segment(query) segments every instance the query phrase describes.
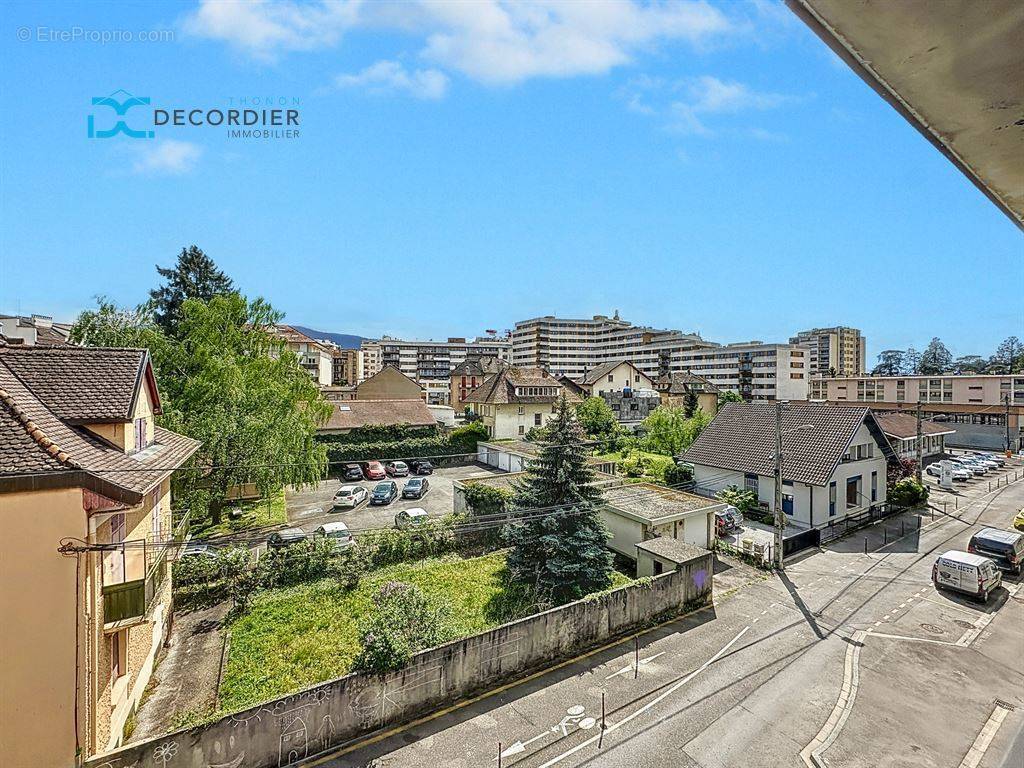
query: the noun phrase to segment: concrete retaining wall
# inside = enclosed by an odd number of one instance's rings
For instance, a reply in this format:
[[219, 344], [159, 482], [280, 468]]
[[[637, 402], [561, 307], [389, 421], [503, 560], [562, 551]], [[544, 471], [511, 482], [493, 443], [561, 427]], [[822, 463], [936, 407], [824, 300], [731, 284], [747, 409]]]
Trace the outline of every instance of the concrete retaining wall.
[[332, 749], [371, 730], [412, 719], [421, 714], [539, 668], [662, 617], [679, 614], [685, 605], [710, 600], [714, 557], [709, 552], [659, 577], [541, 613], [485, 632], [416, 654], [406, 669], [382, 676], [351, 674], [292, 695], [236, 713], [202, 727], [172, 733], [85, 761], [86, 768], [128, 768], [133, 765], [172, 768], [279, 768]]

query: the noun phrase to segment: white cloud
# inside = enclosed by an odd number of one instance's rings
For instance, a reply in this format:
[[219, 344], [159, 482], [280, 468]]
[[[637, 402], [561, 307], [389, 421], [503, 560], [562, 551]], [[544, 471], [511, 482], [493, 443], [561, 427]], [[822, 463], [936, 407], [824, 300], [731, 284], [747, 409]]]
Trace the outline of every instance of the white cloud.
[[203, 0], [198, 10], [185, 20], [184, 29], [198, 36], [221, 40], [257, 59], [272, 60], [289, 51], [319, 49], [336, 45], [346, 31], [357, 26], [397, 30], [425, 38], [419, 55], [433, 64], [489, 84], [514, 84], [532, 77], [564, 77], [599, 74], [631, 62], [636, 54], [667, 41], [683, 41], [696, 46], [733, 29], [725, 15], [704, 0], [669, 0], [647, 4], [630, 0], [540, 0], [530, 3], [496, 0], [453, 2], [449, 0], [418, 0], [397, 6], [387, 3], [363, 3], [358, 0], [319, 0], [315, 2]]
[[714, 76], [706, 75], [701, 77], [675, 84], [672, 90], [686, 92], [686, 98], [672, 100], [668, 107], [670, 129], [684, 134], [711, 135], [714, 131], [707, 124], [707, 116], [773, 109], [793, 99], [780, 94], [758, 92], [743, 83], [722, 80]]
[[201, 0], [199, 8], [184, 20], [183, 27], [187, 34], [223, 41], [258, 60], [274, 60], [283, 52], [312, 50], [337, 44], [344, 31], [356, 23], [361, 0], [322, 0], [318, 2], [293, 2], [289, 0]]
[[381, 60], [355, 74], [340, 74], [333, 81], [338, 88], [363, 88], [373, 93], [404, 92], [421, 99], [441, 99], [445, 94], [449, 79], [442, 71], [434, 69], [417, 69], [409, 72], [398, 61]]
[[139, 142], [138, 147], [138, 155], [133, 165], [134, 173], [151, 174], [163, 174], [179, 175], [187, 173], [193, 169], [203, 152], [203, 148], [193, 143], [169, 139], [150, 142]]

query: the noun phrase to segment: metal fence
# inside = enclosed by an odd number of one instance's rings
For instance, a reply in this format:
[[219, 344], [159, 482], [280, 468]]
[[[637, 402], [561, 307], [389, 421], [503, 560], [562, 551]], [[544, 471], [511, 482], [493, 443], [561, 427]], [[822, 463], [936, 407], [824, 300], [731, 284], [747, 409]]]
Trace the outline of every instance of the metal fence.
[[872, 524], [877, 521], [891, 517], [905, 511], [910, 508], [885, 503], [874, 505], [864, 512], [848, 516], [844, 518], [819, 529], [820, 537], [819, 544], [824, 544], [842, 537], [859, 529]]

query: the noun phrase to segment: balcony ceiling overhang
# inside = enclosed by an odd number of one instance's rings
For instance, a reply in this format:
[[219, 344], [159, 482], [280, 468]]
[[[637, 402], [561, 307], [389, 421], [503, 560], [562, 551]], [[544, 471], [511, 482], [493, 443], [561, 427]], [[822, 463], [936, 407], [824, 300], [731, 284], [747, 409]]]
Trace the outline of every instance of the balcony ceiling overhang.
[[809, 0], [786, 0], [788, 6], [849, 66], [962, 171], [993, 202], [1020, 228], [1024, 230], [1024, 3], [1019, 0]]

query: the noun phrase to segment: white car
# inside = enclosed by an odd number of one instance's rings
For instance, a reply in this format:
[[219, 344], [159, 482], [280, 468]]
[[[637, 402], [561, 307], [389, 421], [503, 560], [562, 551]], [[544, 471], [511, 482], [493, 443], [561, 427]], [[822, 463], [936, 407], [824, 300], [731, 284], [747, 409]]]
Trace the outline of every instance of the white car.
[[964, 458], [959, 458], [955, 460], [952, 460], [955, 465], [967, 470], [971, 472], [975, 475], [983, 475], [987, 470], [987, 468], [979, 463], [968, 460]]
[[987, 453], [975, 451], [971, 451], [967, 455], [987, 461], [995, 462], [999, 467], [1003, 467], [1005, 464], [1005, 458], [996, 453]]
[[365, 488], [355, 485], [343, 485], [336, 493], [333, 499], [333, 508], [355, 508], [367, 500], [368, 494]]
[[[959, 466], [954, 465], [951, 469], [952, 477], [953, 481], [967, 481], [973, 476], [972, 472]], [[934, 463], [926, 466], [926, 473], [935, 477], [941, 477], [941, 468], [939, 463]]]

